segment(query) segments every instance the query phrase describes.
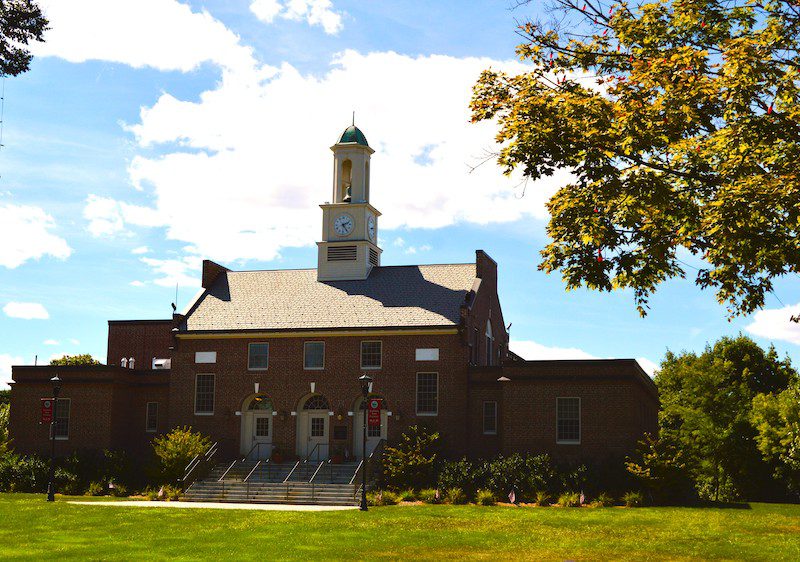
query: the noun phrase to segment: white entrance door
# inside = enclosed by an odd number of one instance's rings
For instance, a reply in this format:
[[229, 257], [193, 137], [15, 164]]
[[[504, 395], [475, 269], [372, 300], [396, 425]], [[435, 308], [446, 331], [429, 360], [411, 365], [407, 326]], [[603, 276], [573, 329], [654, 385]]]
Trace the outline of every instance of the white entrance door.
[[306, 449], [306, 456], [310, 455], [309, 459], [315, 461], [326, 460], [329, 456], [328, 446], [329, 440], [328, 434], [329, 420], [329, 416], [327, 411], [307, 411], [307, 425], [306, 430], [307, 434]]
[[243, 436], [242, 441], [241, 454], [248, 455], [250, 460], [262, 460], [267, 459], [271, 456], [272, 446], [272, 427], [273, 421], [271, 412], [257, 411], [249, 411], [244, 414], [243, 424]]
[[[388, 416], [386, 408], [381, 410], [381, 426], [367, 427], [366, 455], [369, 456], [375, 448], [380, 440], [387, 438], [388, 431]], [[357, 458], [362, 458], [363, 440], [363, 427], [365, 411], [359, 407], [355, 416], [353, 416], [354, 422], [353, 437], [354, 435], [353, 448], [354, 453]]]

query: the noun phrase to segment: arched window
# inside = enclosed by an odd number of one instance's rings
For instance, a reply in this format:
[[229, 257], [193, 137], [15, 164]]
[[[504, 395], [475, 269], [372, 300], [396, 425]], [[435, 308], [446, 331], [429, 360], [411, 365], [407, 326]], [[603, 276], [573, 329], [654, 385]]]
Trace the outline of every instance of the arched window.
[[351, 199], [352, 171], [352, 164], [351, 160], [347, 159], [342, 164], [341, 195], [341, 202], [349, 202]]
[[273, 410], [271, 399], [264, 395], [256, 395], [251, 401], [247, 410], [254, 411]]
[[330, 410], [329, 404], [326, 398], [322, 395], [316, 394], [307, 399], [303, 407], [304, 410]]
[[492, 366], [493, 362], [493, 351], [492, 353], [493, 346], [493, 342], [491, 322], [487, 319], [486, 330], [486, 365]]

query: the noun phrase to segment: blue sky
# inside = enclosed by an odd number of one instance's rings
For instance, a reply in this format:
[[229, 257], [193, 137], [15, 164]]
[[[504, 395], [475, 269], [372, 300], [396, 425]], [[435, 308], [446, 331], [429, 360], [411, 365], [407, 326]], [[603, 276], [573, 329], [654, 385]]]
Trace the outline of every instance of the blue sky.
[[191, 2], [172, 0], [43, 0], [52, 27], [28, 74], [6, 80], [3, 141], [0, 165], [0, 386], [10, 379], [10, 365], [47, 361], [53, 356], [83, 352], [105, 358], [107, 319], [167, 318], [177, 282], [180, 308], [196, 293], [201, 259], [208, 258], [239, 269], [314, 267], [322, 214], [317, 205], [330, 198], [330, 148], [354, 111], [373, 149], [373, 203], [383, 212], [378, 230], [385, 264], [472, 262], [476, 248], [484, 249], [499, 262], [501, 297], [515, 350], [528, 358], [635, 357], [650, 369], [669, 350], [701, 350], [708, 341], [742, 332], [800, 361], [800, 330], [785, 320], [800, 301], [797, 279], [779, 281], [763, 312], [729, 321], [711, 293], [698, 290], [691, 279], [666, 282], [652, 300], [650, 316], [639, 319], [630, 293], [565, 292], [560, 276], [537, 272], [538, 252], [546, 242], [544, 200], [569, 178], [566, 172], [524, 187], [519, 177], [504, 177], [492, 161], [470, 171], [494, 147], [492, 124], [469, 125], [469, 89], [483, 67], [519, 72], [525, 68], [514, 59], [515, 20], [534, 16], [538, 2], [512, 12], [509, 1], [459, 2], [350, 2], [338, 0], [258, 0]]

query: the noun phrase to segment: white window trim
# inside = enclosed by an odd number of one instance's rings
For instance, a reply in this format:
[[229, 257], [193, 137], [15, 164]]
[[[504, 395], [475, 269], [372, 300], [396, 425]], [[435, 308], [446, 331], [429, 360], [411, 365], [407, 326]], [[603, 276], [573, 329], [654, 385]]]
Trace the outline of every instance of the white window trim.
[[[216, 377], [214, 373], [196, 373], [195, 378], [194, 405], [194, 416], [214, 416], [214, 410], [216, 407]], [[214, 377], [213, 407], [212, 412], [197, 412], [197, 387], [198, 377], [202, 375], [209, 375]]]
[[[52, 427], [53, 437], [55, 441], [65, 441], [69, 440], [71, 415], [72, 413], [71, 402], [71, 398], [59, 398], [55, 403], [53, 410], [53, 421], [55, 422]], [[58, 417], [56, 417], [57, 411], [57, 404], [60, 402], [70, 402], [69, 410], [67, 418], [67, 434], [64, 436], [55, 436], [55, 429]]]
[[[270, 342], [266, 342], [261, 341], [261, 342], [248, 342], [247, 363], [247, 371], [260, 372], [267, 371], [269, 367], [270, 360]], [[267, 345], [267, 367], [250, 367], [250, 349], [252, 345]]]
[[[305, 341], [303, 349], [303, 366], [304, 370], [314, 371], [325, 370], [325, 364], [326, 346], [324, 341], [313, 340], [311, 341]], [[323, 346], [323, 361], [321, 367], [307, 367], [305, 362], [306, 360], [306, 345], [310, 343], [321, 343]]]
[[[493, 400], [489, 400], [487, 401], [483, 401], [482, 406], [482, 415], [483, 435], [498, 435], [498, 405], [497, 401]], [[494, 425], [495, 429], [492, 431], [487, 431], [485, 424], [486, 415], [485, 414], [485, 410], [486, 404], [494, 403]]]
[[[159, 406], [157, 401], [150, 401], [146, 403], [145, 422], [145, 433], [158, 433], [158, 414]], [[156, 421], [154, 430], [149, 428], [149, 412], [151, 403], [156, 405], [156, 416], [155, 414]]]
[[[582, 436], [582, 424], [581, 420], [582, 414], [582, 402], [580, 397], [570, 396], [566, 396], [564, 397], [556, 397], [556, 414], [555, 419], [556, 443], [558, 444], [573, 445], [580, 445]], [[558, 403], [559, 399], [578, 399], [578, 440], [558, 440]]]
[[[361, 370], [378, 370], [382, 369], [382, 357], [383, 355], [382, 340], [361, 340], [359, 349], [360, 359]], [[363, 343], [379, 343], [381, 348], [380, 355], [380, 365], [376, 367], [377, 366], [363, 366]]]
[[[421, 371], [416, 373], [415, 380], [415, 407], [416, 415], [419, 416], [433, 417], [438, 416], [439, 404], [439, 373], [431, 371]], [[436, 374], [436, 412], [419, 412], [418, 405], [419, 407], [419, 374]]]

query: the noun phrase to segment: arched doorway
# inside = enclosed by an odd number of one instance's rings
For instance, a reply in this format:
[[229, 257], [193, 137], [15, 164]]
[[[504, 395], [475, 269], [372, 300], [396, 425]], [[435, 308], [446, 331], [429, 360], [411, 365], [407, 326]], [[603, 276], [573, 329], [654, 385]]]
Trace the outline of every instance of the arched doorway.
[[241, 437], [240, 454], [248, 455], [251, 460], [260, 460], [270, 458], [272, 450], [273, 422], [273, 406], [270, 398], [262, 394], [257, 394], [246, 399], [243, 404], [241, 419]]
[[317, 461], [329, 459], [329, 415], [330, 407], [327, 398], [320, 394], [313, 394], [302, 400], [297, 413], [297, 454], [302, 457]]
[[[381, 423], [380, 427], [367, 427], [367, 432], [366, 455], [369, 456], [375, 448], [381, 439], [386, 439], [388, 434], [388, 415], [386, 399], [379, 395], [372, 394], [367, 398], [382, 398]], [[353, 433], [353, 447], [354, 455], [358, 458], [362, 458], [363, 442], [363, 427], [365, 412], [365, 402], [363, 397], [359, 397], [356, 401], [353, 418], [354, 422]]]

